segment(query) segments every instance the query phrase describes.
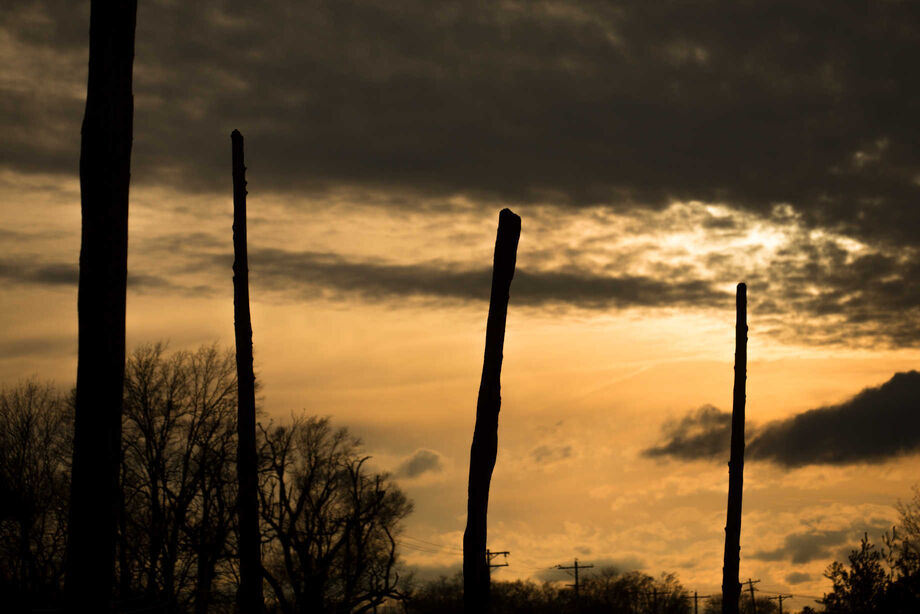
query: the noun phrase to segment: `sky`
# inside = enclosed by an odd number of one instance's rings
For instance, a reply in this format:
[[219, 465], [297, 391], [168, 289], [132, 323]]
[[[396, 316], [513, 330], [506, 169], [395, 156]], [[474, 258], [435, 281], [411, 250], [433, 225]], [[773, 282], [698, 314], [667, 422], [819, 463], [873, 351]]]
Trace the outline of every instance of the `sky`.
[[[689, 590], [717, 593], [721, 578], [733, 357], [735, 284], [748, 283], [750, 340], [741, 575], [766, 591], [796, 594], [795, 609], [830, 590], [822, 571], [868, 533], [877, 537], [896, 520], [895, 502], [910, 498], [920, 451], [920, 283], [920, 151], [917, 4], [892, 0], [866, 2], [414, 1], [253, 2], [145, 0], [138, 7], [129, 253], [127, 345], [166, 340], [174, 350], [233, 343], [230, 132], [238, 128], [246, 138], [253, 324], [256, 366], [267, 418], [283, 421], [295, 411], [327, 416], [361, 436], [378, 469], [389, 471], [416, 504], [405, 526], [404, 559], [423, 577], [459, 569], [469, 451], [481, 365], [497, 211], [509, 206], [523, 221], [506, 334], [498, 457], [490, 497], [489, 546], [512, 554], [496, 578], [562, 579], [552, 566], [573, 561], [676, 574]], [[33, 376], [70, 386], [76, 374], [76, 288], [80, 230], [78, 160], [86, 75], [89, 2], [9, 0], [0, 11], [0, 316], [0, 384]]]

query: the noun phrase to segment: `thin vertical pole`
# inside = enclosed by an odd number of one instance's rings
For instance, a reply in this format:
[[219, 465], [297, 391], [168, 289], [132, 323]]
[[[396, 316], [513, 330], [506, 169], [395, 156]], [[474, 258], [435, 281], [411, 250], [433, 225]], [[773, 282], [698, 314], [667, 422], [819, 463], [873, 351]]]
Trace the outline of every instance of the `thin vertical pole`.
[[498, 417], [501, 403], [500, 382], [507, 309], [516, 260], [516, 254], [521, 228], [521, 218], [508, 209], [500, 211], [494, 254], [492, 284], [486, 331], [485, 349], [469, 468], [467, 523], [463, 539], [464, 610], [466, 614], [488, 614], [490, 586], [489, 569], [486, 557], [488, 499], [491, 478], [497, 455]]
[[732, 418], [731, 445], [729, 467], [729, 484], [725, 538], [722, 591], [723, 595], [722, 614], [738, 614], [741, 587], [739, 579], [744, 450], [744, 434], [745, 418], [747, 346], [746, 286], [743, 282], [737, 285], [736, 304], [736, 340]]
[[234, 288], [234, 315], [238, 392], [238, 446], [237, 467], [239, 487], [238, 501], [240, 569], [240, 586], [238, 601], [241, 612], [257, 614], [264, 609], [257, 493], [257, 467], [255, 433], [255, 381], [253, 365], [252, 333], [249, 298], [246, 211], [246, 188], [243, 137], [239, 131], [235, 130], [231, 133], [234, 207], [233, 240], [234, 248], [233, 278]]

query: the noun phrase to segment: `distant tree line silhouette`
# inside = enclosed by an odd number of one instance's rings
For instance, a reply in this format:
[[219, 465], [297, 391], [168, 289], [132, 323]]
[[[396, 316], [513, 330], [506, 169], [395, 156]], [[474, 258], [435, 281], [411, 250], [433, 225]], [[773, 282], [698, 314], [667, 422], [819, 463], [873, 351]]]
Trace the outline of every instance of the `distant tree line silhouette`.
[[851, 551], [846, 563], [836, 561], [827, 568], [825, 575], [833, 584], [832, 591], [824, 596], [825, 611], [835, 614], [903, 614], [920, 612], [920, 491], [915, 487], [913, 498], [908, 502], [898, 504], [899, 523], [883, 535], [880, 548], [871, 542], [865, 533], [859, 546]]
[[[637, 570], [624, 573], [613, 567], [605, 567], [596, 574], [586, 577], [580, 585], [579, 596], [577, 604], [571, 588], [558, 583], [546, 582], [539, 584], [535, 582], [518, 580], [510, 582], [492, 581], [490, 605], [495, 614], [561, 614], [577, 612], [581, 614], [686, 614], [692, 613], [692, 599], [689, 593], [672, 574], [662, 574], [658, 579]], [[416, 588], [406, 602], [405, 609], [409, 614], [460, 614], [463, 610], [463, 586], [462, 573], [449, 578], [445, 576]]]
[[[207, 345], [192, 352], [167, 352], [163, 343], [138, 347], [127, 359], [124, 390], [124, 415], [116, 544], [114, 602], [117, 611], [202, 612], [234, 611], [239, 582], [236, 457], [236, 369], [234, 352]], [[260, 520], [267, 607], [277, 612], [362, 612], [403, 595], [407, 584], [397, 568], [396, 536], [413, 505], [387, 475], [369, 470], [358, 439], [321, 417], [294, 417], [288, 424], [260, 424], [258, 443]], [[68, 516], [74, 407], [74, 396], [33, 380], [0, 390], [0, 602], [4, 611], [27, 612], [61, 606]]]

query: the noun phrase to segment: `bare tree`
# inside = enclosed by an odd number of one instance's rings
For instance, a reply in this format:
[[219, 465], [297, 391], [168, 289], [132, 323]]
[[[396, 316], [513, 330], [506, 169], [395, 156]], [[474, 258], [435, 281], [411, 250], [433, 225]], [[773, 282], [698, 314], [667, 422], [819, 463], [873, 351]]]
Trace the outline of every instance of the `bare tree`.
[[467, 522], [463, 540], [464, 606], [466, 614], [480, 614], [489, 612], [489, 569], [486, 557], [488, 499], [491, 478], [497, 455], [498, 417], [501, 403], [500, 381], [507, 310], [511, 282], [514, 274], [517, 247], [521, 228], [521, 219], [507, 208], [500, 212], [498, 230], [494, 253], [493, 275], [489, 310], [487, 322], [485, 350], [470, 459]]
[[132, 83], [137, 0], [93, 0], [91, 4], [88, 89], [82, 132], [80, 167], [82, 220], [78, 307], [79, 342], [71, 505], [67, 548], [66, 589], [70, 610], [104, 612], [110, 608], [115, 566], [115, 545], [119, 502], [118, 487], [125, 346], [125, 318], [127, 263], [128, 203], [133, 123]]
[[205, 346], [194, 352], [177, 352], [166, 356], [164, 344], [139, 346], [128, 360], [125, 384], [125, 424], [122, 480], [125, 504], [119, 552], [121, 598], [141, 597], [148, 603], [164, 604], [171, 610], [186, 610], [193, 601], [196, 611], [207, 611], [220, 559], [227, 558], [235, 491], [232, 456], [235, 442], [236, 385], [233, 353], [220, 351], [214, 346]]
[[68, 466], [72, 420], [72, 406], [66, 397], [50, 384], [28, 381], [18, 385], [0, 390], [0, 601], [8, 611], [24, 611], [32, 607], [52, 606], [59, 594], [63, 570], [69, 484]]
[[736, 340], [731, 441], [729, 468], [729, 484], [725, 538], [722, 590], [722, 614], [738, 614], [741, 585], [739, 581], [741, 520], [743, 480], [746, 383], [747, 344], [746, 285], [740, 282], [737, 287], [736, 302]]
[[265, 561], [266, 578], [278, 607], [285, 613], [316, 612], [357, 613], [371, 611], [389, 598], [402, 598], [400, 575], [396, 571], [397, 551], [395, 538], [400, 528], [399, 524], [411, 511], [412, 505], [385, 474], [373, 474], [365, 467], [368, 458], [359, 454], [359, 442], [344, 429], [333, 429], [326, 418], [295, 419], [290, 425], [263, 428], [261, 450], [261, 507], [267, 551]]

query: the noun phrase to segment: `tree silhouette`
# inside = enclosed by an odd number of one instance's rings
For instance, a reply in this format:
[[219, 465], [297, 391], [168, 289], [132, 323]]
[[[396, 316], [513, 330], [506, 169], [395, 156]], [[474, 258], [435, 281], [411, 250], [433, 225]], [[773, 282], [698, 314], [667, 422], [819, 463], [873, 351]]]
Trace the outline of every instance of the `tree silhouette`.
[[78, 307], [78, 334], [79, 340], [70, 520], [67, 546], [66, 587], [69, 608], [74, 611], [104, 612], [110, 609], [114, 574], [115, 544], [119, 504], [118, 485], [125, 350], [125, 318], [127, 263], [128, 203], [133, 122], [132, 78], [137, 0], [94, 0], [91, 5], [88, 84], [81, 145], [80, 168], [82, 223]]
[[0, 390], [0, 602], [7, 611], [24, 611], [33, 607], [51, 607], [59, 595], [63, 572], [66, 518], [70, 483], [67, 462], [71, 449], [72, 402], [52, 386], [32, 380]]
[[868, 540], [868, 536], [864, 534], [858, 549], [850, 552], [849, 559], [849, 568], [836, 561], [830, 566], [824, 575], [833, 582], [832, 592], [824, 596], [825, 611], [834, 614], [871, 614], [877, 612], [889, 612], [890, 610], [884, 607], [884, 598], [888, 579], [882, 564], [882, 553]]
[[373, 610], [387, 599], [402, 597], [401, 579], [396, 569], [397, 557], [396, 537], [402, 520], [411, 512], [412, 505], [387, 475], [371, 473], [366, 466], [367, 457], [359, 454], [359, 442], [343, 428], [333, 429], [327, 418], [295, 419], [290, 425], [263, 428], [261, 440], [261, 510], [266, 542], [265, 573], [276, 604], [284, 613], [315, 612], [363, 612]]
[[[124, 389], [124, 420], [120, 482], [123, 494], [117, 543], [117, 600], [113, 605], [118, 611], [219, 612], [241, 611], [235, 604], [239, 591], [236, 456], [237, 383], [234, 351], [205, 345], [194, 351], [167, 352], [163, 343], [138, 346], [127, 358]], [[259, 429], [261, 526], [273, 604], [285, 612], [367, 612], [389, 600], [405, 598], [405, 576], [398, 572], [398, 538], [402, 521], [411, 511], [412, 505], [387, 475], [371, 471], [357, 441], [343, 428], [332, 428], [328, 419], [301, 417], [283, 425]], [[68, 523], [69, 461], [72, 454], [73, 399], [50, 385], [32, 381], [0, 390], [0, 610], [17, 612], [58, 606]]]
[[233, 464], [236, 424], [236, 380], [233, 354], [207, 345], [194, 352], [177, 352], [166, 356], [164, 344], [139, 346], [128, 359], [126, 373], [122, 479], [125, 507], [119, 543], [119, 598], [124, 599], [140, 597], [147, 603], [165, 604], [170, 610], [186, 611], [192, 601], [197, 612], [207, 611], [219, 561], [228, 556], [236, 490]]
[[498, 417], [501, 403], [500, 382], [506, 319], [510, 288], [514, 273], [517, 247], [521, 228], [521, 219], [507, 208], [500, 212], [494, 255], [493, 275], [489, 311], [487, 320], [485, 350], [470, 459], [467, 522], [463, 540], [464, 606], [466, 614], [480, 614], [489, 611], [489, 569], [486, 557], [488, 497], [491, 478], [497, 455]]

